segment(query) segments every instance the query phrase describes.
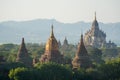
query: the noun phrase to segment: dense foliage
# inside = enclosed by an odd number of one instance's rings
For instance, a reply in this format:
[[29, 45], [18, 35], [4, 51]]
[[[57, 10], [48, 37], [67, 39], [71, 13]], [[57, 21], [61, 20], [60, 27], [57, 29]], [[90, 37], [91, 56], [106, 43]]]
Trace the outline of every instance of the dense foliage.
[[14, 69], [18, 67], [26, 67], [24, 64], [20, 63], [13, 62], [15, 63], [10, 63], [0, 64], [0, 80], [9, 80], [8, 74], [11, 69]]
[[102, 56], [104, 60], [105, 60], [118, 57], [118, 56], [120, 52], [119, 53], [120, 49], [120, 48], [116, 49], [118, 48], [109, 48], [105, 49], [107, 48], [103, 48], [101, 49], [103, 54]]
[[11, 69], [9, 73], [9, 76], [11, 80], [68, 80], [72, 79], [72, 70], [70, 68], [63, 65], [58, 64], [54, 63], [47, 63], [43, 64], [37, 64], [34, 69], [33, 67], [32, 69], [30, 68], [19, 67], [14, 69]]
[[[96, 65], [91, 68], [85, 69], [80, 68], [75, 70], [73, 69], [72, 69], [71, 65], [65, 65], [54, 63], [43, 63], [45, 64], [38, 63], [33, 67], [28, 67], [21, 63], [17, 63], [15, 62], [17, 51], [18, 53], [19, 45], [11, 44], [2, 44], [4, 45], [0, 45], [0, 55], [4, 56], [6, 63], [1, 63], [0, 61], [0, 80], [120, 80], [120, 75], [119, 77], [120, 71], [120, 57], [119, 59], [120, 53], [120, 47], [119, 47], [115, 49], [100, 49], [88, 47], [88, 49], [87, 47], [88, 53], [92, 59], [93, 64], [95, 64]], [[39, 58], [44, 52], [45, 47], [44, 44], [39, 44], [41, 45], [35, 44], [34, 44], [28, 43], [30, 44], [26, 44], [26, 46], [28, 50], [29, 54], [31, 57], [31, 58], [35, 57]], [[71, 61], [74, 56], [74, 55], [76, 52], [77, 47], [73, 45], [71, 45], [65, 49], [60, 48], [60, 51], [63, 51], [63, 55], [66, 57], [64, 58], [70, 62], [72, 62]], [[113, 58], [112, 56], [113, 54]], [[108, 59], [105, 59], [106, 58]]]
[[[120, 47], [112, 49], [113, 48], [108, 49], [104, 48], [100, 49], [89, 47], [87, 47], [88, 54], [91, 56], [93, 62], [97, 63], [101, 63], [102, 61], [102, 59], [107, 60], [112, 58], [116, 58], [116, 57], [120, 56]], [[1, 55], [4, 56], [5, 60], [8, 62], [15, 62], [16, 58], [20, 45], [12, 44], [4, 44], [0, 45], [0, 57]], [[29, 54], [32, 58], [36, 57], [39, 58], [44, 52], [45, 48], [45, 44], [29, 43], [27, 43], [26, 46], [27, 49]], [[59, 50], [60, 50], [60, 51], [65, 57], [68, 61], [73, 58], [75, 54], [77, 49], [77, 45], [69, 44], [69, 46], [65, 48], [62, 48], [62, 45]]]
[[75, 70], [71, 70], [73, 69], [68, 65], [62, 65], [55, 63], [47, 63], [41, 64], [39, 63], [35, 65], [36, 66], [30, 68], [20, 63], [12, 63], [0, 64], [0, 80], [120, 80], [120, 75], [119, 77], [120, 71], [120, 58], [116, 59], [114, 59], [107, 62], [103, 64], [99, 65], [95, 68], [91, 68], [85, 69], [80, 68]]

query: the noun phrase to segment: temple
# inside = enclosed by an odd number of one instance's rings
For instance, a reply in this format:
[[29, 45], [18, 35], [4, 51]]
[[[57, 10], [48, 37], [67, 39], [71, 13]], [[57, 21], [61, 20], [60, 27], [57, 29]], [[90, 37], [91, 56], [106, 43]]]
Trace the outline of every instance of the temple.
[[[110, 39], [108, 43], [106, 43], [105, 47], [108, 48], [116, 48], [117, 46], [113, 41], [112, 43]], [[104, 46], [103, 45], [103, 47], [104, 47]]]
[[116, 47], [116, 45], [114, 43], [110, 44], [112, 43], [107, 43], [106, 40], [106, 35], [103, 31], [99, 29], [99, 25], [97, 20], [96, 17], [96, 11], [95, 13], [94, 22], [93, 20], [91, 29], [86, 32], [84, 38], [84, 42], [86, 46], [91, 46], [97, 48], [102, 48], [103, 46], [106, 47]]
[[61, 43], [59, 39], [58, 44], [59, 48], [61, 48]]
[[63, 50], [66, 50], [68, 47], [69, 46], [67, 38], [65, 37], [62, 47]]
[[45, 51], [45, 53], [41, 56], [40, 61], [40, 62], [44, 63], [45, 62], [53, 62], [62, 64], [64, 62], [63, 59], [63, 55], [61, 55], [60, 51], [59, 53], [59, 48], [58, 43], [54, 35], [53, 30], [53, 24], [51, 28], [52, 29], [51, 32], [50, 38], [48, 40], [46, 44]]
[[68, 46], [69, 45], [68, 42], [67, 38], [65, 37], [63, 44], [63, 46]]
[[73, 69], [82, 68], [90, 68], [92, 63], [91, 62], [91, 61], [88, 54], [86, 49], [84, 45], [83, 39], [83, 35], [81, 35], [81, 38], [80, 43], [79, 43], [77, 52], [72, 62], [73, 68]]
[[20, 62], [26, 65], [27, 66], [31, 66], [32, 64], [32, 62], [27, 50], [24, 42], [24, 38], [22, 38], [22, 42], [17, 55], [16, 62]]

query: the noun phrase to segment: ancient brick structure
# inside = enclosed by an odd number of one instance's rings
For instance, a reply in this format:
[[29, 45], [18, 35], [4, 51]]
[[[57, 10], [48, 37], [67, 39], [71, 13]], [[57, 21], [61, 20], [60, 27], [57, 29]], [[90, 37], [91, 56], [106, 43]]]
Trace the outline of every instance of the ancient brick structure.
[[31, 66], [32, 64], [32, 62], [27, 50], [24, 42], [24, 38], [22, 38], [22, 42], [19, 49], [16, 60], [16, 62], [20, 62], [26, 65], [27, 66]]
[[72, 62], [73, 68], [73, 69], [80, 68], [87, 68], [91, 67], [91, 61], [88, 54], [86, 49], [84, 45], [83, 39], [83, 35], [81, 35], [81, 40], [78, 46], [77, 52]]

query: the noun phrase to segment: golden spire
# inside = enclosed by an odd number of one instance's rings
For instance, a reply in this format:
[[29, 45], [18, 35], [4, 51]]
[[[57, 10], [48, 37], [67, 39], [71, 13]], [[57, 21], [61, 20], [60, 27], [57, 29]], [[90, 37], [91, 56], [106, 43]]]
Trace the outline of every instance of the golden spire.
[[58, 44], [56, 38], [54, 37], [53, 28], [53, 24], [51, 27], [51, 33], [50, 37], [47, 42], [46, 45], [46, 51], [57, 50], [58, 50]]
[[51, 30], [51, 37], [54, 37], [53, 29], [53, 25], [52, 23]]
[[51, 27], [51, 31], [50, 36], [46, 44], [45, 49], [45, 53], [41, 56], [40, 61], [40, 62], [44, 62], [42, 63], [47, 62], [52, 62], [61, 63], [63, 62], [60, 60], [64, 60], [61, 58], [64, 57], [60, 54], [59, 49], [58, 43], [54, 35], [53, 30], [53, 24]]

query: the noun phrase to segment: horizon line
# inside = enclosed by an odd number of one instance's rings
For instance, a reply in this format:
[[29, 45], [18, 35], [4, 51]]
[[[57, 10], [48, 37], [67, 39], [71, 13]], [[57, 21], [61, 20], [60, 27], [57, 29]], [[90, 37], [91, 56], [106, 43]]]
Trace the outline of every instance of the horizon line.
[[[94, 18], [92, 21], [86, 21], [82, 20], [71, 22], [66, 22], [58, 20], [54, 18], [37, 18], [35, 19], [27, 19], [19, 20], [15, 19], [7, 20], [0, 20], [0, 23], [9, 22], [24, 22], [38, 20], [53, 20], [61, 23], [68, 24], [72, 24], [80, 22], [90, 23], [93, 22]], [[98, 22], [107, 24], [112, 23], [120, 23], [120, 21], [114, 22], [104, 22], [100, 21], [97, 19]]]

